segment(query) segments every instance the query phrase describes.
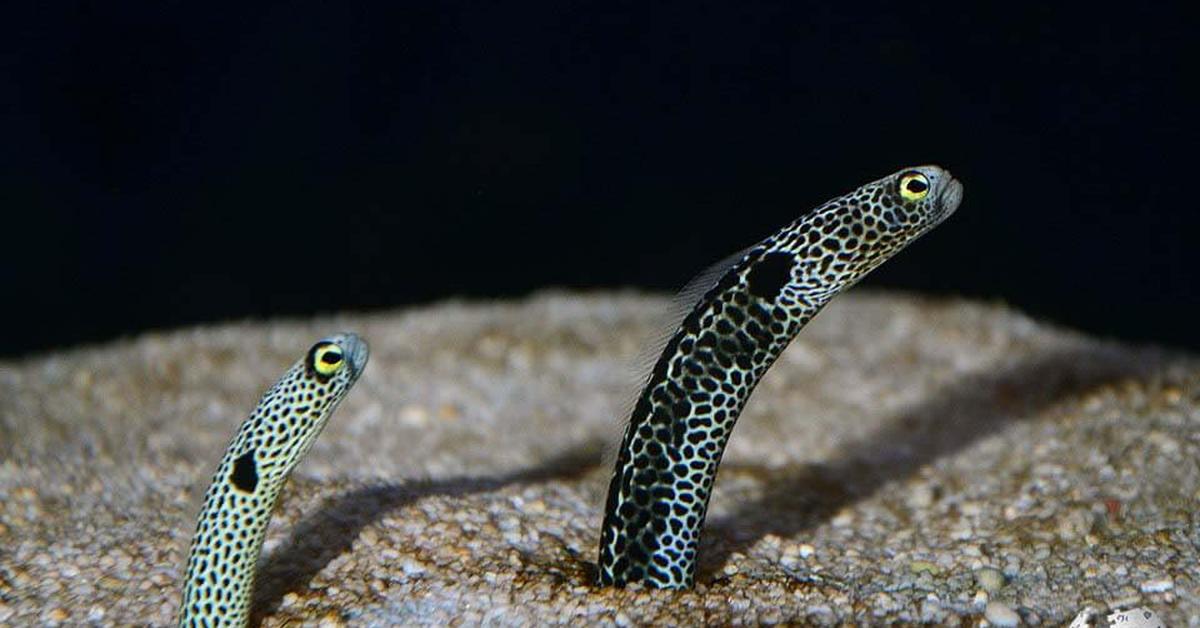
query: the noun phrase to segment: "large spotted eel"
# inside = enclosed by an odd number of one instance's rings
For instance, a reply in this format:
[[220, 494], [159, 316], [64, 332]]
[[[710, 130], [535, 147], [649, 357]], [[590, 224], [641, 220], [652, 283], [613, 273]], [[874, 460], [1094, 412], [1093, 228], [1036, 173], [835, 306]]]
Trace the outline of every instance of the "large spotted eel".
[[288, 475], [314, 442], [335, 409], [360, 376], [366, 364], [369, 352], [367, 344], [353, 333], [341, 333], [319, 341], [270, 388], [231, 441], [207, 491], [199, 517], [188, 560], [178, 621], [180, 626], [245, 626], [248, 619], [256, 566], [270, 515]]
[[699, 538], [720, 460], [733, 426], [757, 383], [796, 334], [828, 301], [953, 213], [962, 199], [962, 185], [938, 166], [908, 168], [868, 184], [824, 204], [694, 281], [680, 296], [698, 296], [665, 346], [636, 402], [621, 441], [606, 500], [599, 556], [599, 584], [621, 586], [635, 582], [658, 588], [687, 588], [693, 585]]

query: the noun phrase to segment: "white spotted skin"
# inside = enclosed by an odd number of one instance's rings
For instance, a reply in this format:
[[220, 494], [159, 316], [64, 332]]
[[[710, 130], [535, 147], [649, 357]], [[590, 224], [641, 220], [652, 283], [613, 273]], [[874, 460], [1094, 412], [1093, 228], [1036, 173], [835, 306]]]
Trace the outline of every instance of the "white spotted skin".
[[697, 549], [716, 472], [733, 426], [758, 382], [798, 332], [833, 297], [945, 219], [961, 202], [962, 186], [936, 165], [905, 169], [828, 202], [750, 248], [695, 303], [668, 342], [640, 394], [628, 422], [611, 479], [601, 532], [599, 584], [621, 586], [637, 581], [656, 588], [689, 588], [694, 582]]
[[178, 620], [179, 626], [245, 626], [248, 622], [255, 572], [267, 524], [286, 478], [315, 441], [334, 410], [360, 376], [370, 353], [365, 342], [352, 333], [341, 333], [319, 341], [269, 389], [232, 439], [205, 495], [188, 559]]

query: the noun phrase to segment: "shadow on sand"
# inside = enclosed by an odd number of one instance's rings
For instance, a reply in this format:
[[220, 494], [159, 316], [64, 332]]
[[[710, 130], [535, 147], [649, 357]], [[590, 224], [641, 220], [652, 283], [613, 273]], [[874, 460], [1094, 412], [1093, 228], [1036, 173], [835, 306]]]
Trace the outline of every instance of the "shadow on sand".
[[1022, 417], [1032, 416], [1040, 409], [1105, 384], [1146, 375], [1170, 361], [1170, 355], [1154, 350], [1115, 349], [1095, 343], [1062, 350], [1047, 351], [1002, 371], [974, 374], [951, 384], [931, 398], [901, 412], [873, 434], [842, 446], [827, 463], [799, 466], [770, 472], [762, 497], [740, 506], [732, 514], [710, 522], [703, 534], [697, 580], [712, 582], [733, 552], [743, 552], [769, 533], [788, 538], [820, 525], [840, 509], [873, 494], [887, 482], [908, 477], [924, 465], [965, 448]]
[[584, 475], [599, 464], [601, 448], [600, 443], [589, 443], [572, 449], [536, 467], [494, 477], [462, 477], [369, 486], [327, 499], [317, 511], [297, 524], [286, 542], [266, 556], [261, 562], [251, 607], [252, 625], [257, 625], [263, 616], [275, 612], [285, 594], [303, 589], [321, 569], [336, 557], [348, 551], [363, 529], [382, 518], [389, 512], [423, 498], [435, 496], [460, 496], [493, 491], [512, 485], [536, 483], [556, 479], [573, 479]]

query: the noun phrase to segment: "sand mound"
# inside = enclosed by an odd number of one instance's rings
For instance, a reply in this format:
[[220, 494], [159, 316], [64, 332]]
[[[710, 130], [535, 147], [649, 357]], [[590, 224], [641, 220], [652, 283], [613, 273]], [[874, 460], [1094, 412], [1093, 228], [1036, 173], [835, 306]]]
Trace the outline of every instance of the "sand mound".
[[608, 622], [655, 623], [956, 621], [969, 617], [1061, 624], [1086, 607], [1147, 606], [1170, 625], [1200, 624], [1200, 363], [1186, 355], [1101, 342], [1038, 323], [1001, 306], [868, 293], [840, 297], [799, 336], [755, 393], [729, 445], [704, 534], [699, 584], [694, 591], [598, 590], [591, 587], [606, 470], [597, 465], [605, 440], [616, 436], [622, 409], [635, 392], [630, 364], [656, 327], [665, 299], [628, 293], [550, 294], [512, 303], [455, 303], [376, 314], [216, 326], [163, 333], [0, 364], [0, 624], [171, 623], [179, 597], [178, 581], [202, 493], [228, 439], [264, 390], [314, 339], [341, 329], [358, 331], [373, 345], [366, 373], [293, 477], [269, 531], [255, 608], [267, 626], [298, 620], [356, 624]]

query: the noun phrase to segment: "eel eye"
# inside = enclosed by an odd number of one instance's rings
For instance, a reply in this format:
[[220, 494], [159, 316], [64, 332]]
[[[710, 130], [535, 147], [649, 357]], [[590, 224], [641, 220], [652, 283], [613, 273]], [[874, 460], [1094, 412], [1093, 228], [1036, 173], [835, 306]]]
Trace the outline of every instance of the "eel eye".
[[914, 202], [922, 200], [927, 196], [930, 187], [928, 178], [922, 173], [913, 171], [902, 174], [899, 179], [899, 192], [902, 198], [907, 201]]
[[337, 344], [326, 342], [315, 345], [310, 353], [310, 366], [320, 377], [329, 377], [338, 372], [345, 363], [343, 352]]

